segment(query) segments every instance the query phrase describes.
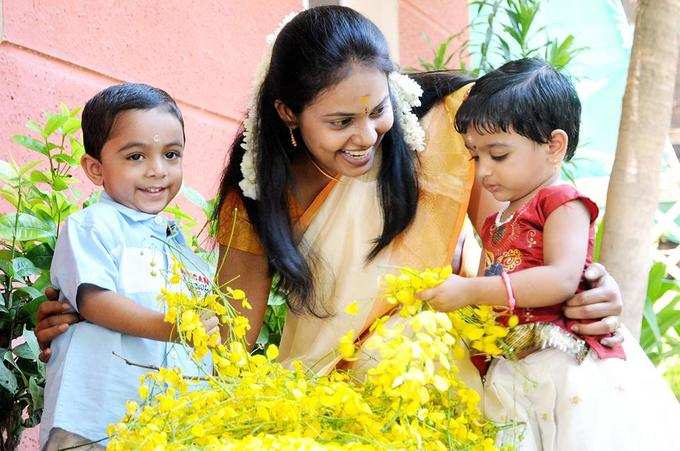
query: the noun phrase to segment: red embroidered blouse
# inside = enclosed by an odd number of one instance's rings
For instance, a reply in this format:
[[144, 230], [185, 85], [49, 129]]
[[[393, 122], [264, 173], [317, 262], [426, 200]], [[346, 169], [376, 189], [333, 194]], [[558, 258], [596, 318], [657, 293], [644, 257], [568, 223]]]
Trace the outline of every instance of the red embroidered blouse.
[[[543, 188], [526, 204], [516, 211], [511, 221], [497, 228], [495, 226], [496, 213], [487, 218], [483, 226], [481, 236], [485, 251], [487, 267], [494, 263], [498, 263], [509, 273], [544, 265], [543, 254], [543, 227], [549, 215], [561, 205], [574, 200], [580, 200], [590, 213], [591, 223], [586, 261], [584, 263], [584, 270], [592, 261], [592, 252], [594, 241], [594, 223], [598, 215], [598, 207], [593, 201], [582, 195], [570, 185], [558, 185]], [[563, 315], [564, 303], [551, 306], [532, 308], [516, 308], [515, 313], [519, 319], [519, 323], [540, 322], [548, 322], [553, 323], [569, 331], [571, 326], [580, 321], [570, 320]], [[611, 348], [603, 345], [598, 341], [605, 336], [585, 336], [581, 336], [600, 358], [626, 358], [621, 344]], [[581, 291], [587, 287], [583, 278], [578, 290]]]

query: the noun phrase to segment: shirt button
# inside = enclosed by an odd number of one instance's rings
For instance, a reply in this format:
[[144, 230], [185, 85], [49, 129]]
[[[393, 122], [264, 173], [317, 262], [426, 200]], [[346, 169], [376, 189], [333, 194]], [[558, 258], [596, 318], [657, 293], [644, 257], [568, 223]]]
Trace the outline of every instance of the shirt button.
[[163, 218], [156, 216], [158, 217], [154, 218], [154, 222], [158, 225], [162, 225], [165, 222]]

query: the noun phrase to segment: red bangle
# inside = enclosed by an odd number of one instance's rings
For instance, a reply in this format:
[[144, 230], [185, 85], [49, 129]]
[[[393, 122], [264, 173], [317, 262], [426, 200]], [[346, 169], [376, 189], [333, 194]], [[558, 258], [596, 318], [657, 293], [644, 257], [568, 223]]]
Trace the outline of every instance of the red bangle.
[[510, 279], [506, 271], [501, 271], [501, 277], [504, 283], [506, 289], [507, 297], [507, 301], [508, 307], [510, 312], [514, 311], [516, 303], [512, 289], [511, 282], [510, 284]]

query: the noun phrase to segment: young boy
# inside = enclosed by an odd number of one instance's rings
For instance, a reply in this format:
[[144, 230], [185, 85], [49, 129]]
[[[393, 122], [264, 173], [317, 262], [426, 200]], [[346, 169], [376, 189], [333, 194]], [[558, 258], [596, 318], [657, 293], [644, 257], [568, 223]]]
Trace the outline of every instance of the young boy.
[[[90, 180], [105, 190], [98, 203], [72, 215], [67, 219], [57, 242], [51, 269], [52, 283], [84, 320], [72, 326], [52, 343], [52, 355], [47, 366], [47, 381], [40, 439], [42, 448], [50, 450], [96, 442], [105, 442], [107, 425], [122, 420], [127, 400], [138, 400], [139, 377], [149, 370], [140, 366], [177, 367], [186, 375], [199, 375], [210, 371], [209, 361], [199, 365], [191, 360], [189, 348], [177, 343], [173, 325], [164, 321], [164, 307], [158, 297], [169, 276], [175, 258], [183, 264], [183, 279], [191, 278], [193, 293], [205, 294], [210, 290], [209, 278], [212, 273], [205, 263], [192, 253], [175, 224], [159, 214], [178, 193], [182, 182], [182, 159], [185, 141], [183, 118], [174, 100], [162, 90], [141, 84], [122, 84], [105, 89], [87, 102], [82, 115], [83, 140], [86, 152], [81, 161], [82, 168]], [[215, 316], [204, 319], [203, 325], [210, 334], [218, 332]], [[96, 444], [90, 444], [81, 449], [101, 448]], [[178, 289], [187, 290], [181, 283]]]

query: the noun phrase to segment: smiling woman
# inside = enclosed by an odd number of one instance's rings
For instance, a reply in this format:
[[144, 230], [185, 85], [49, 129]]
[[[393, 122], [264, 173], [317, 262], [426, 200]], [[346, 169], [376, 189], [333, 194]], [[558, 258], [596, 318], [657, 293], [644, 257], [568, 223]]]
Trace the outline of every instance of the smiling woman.
[[374, 157], [383, 137], [392, 127], [394, 119], [389, 94], [387, 80], [384, 73], [373, 67], [356, 63], [350, 66], [348, 75], [336, 85], [319, 95], [317, 99], [303, 110], [298, 119], [291, 109], [280, 101], [276, 103], [277, 111], [285, 123], [292, 129], [299, 127], [305, 149], [309, 154], [311, 161], [319, 166], [323, 172], [336, 177], [340, 175], [352, 177], [363, 175], [372, 167]]

